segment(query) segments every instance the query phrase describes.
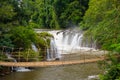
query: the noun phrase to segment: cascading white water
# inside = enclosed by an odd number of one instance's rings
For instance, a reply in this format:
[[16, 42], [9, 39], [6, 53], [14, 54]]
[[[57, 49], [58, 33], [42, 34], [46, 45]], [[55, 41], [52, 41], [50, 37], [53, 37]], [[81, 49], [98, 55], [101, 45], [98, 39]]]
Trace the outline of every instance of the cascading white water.
[[[21, 72], [32, 71], [30, 69], [23, 67], [11, 67], [12, 69], [12, 71]], [[5, 55], [9, 58], [7, 59], [11, 59], [15, 62], [17, 62], [17, 60], [10, 55], [10, 54], [6, 52]]]
[[32, 71], [30, 69], [23, 67], [17, 67], [16, 66], [15, 71], [19, 72], [23, 72]]
[[73, 53], [76, 51], [81, 50], [86, 50], [84, 51], [91, 50], [95, 50], [95, 43], [89, 43], [88, 40], [85, 40], [84, 42], [83, 37], [83, 32], [79, 30], [80, 31], [76, 30], [63, 30], [65, 31], [57, 30], [59, 31], [53, 30], [55, 31], [48, 31], [49, 33], [53, 35], [55, 40], [56, 46], [60, 54], [64, 54]]
[[54, 38], [51, 38], [50, 43], [50, 48], [47, 48], [47, 60], [53, 60], [61, 58], [60, 57], [60, 55], [57, 49], [56, 44]]
[[38, 52], [38, 48], [36, 47], [34, 43], [31, 44], [32, 49], [36, 52]]
[[38, 33], [43, 32], [47, 32], [53, 35], [54, 37], [55, 38], [51, 39], [50, 46], [50, 48], [47, 48], [47, 60], [56, 59], [54, 58], [58, 58], [62, 57], [59, 55], [64, 54], [74, 53], [81, 50], [87, 51], [90, 50], [96, 50], [95, 48], [96, 46], [94, 42], [94, 41], [89, 42], [87, 39], [83, 40], [83, 33], [82, 31], [77, 29], [76, 31], [76, 29], [66, 30], [37, 30], [36, 28], [36, 32]]
[[10, 55], [10, 54], [6, 52], [5, 54], [9, 60], [10, 59], [13, 60], [15, 62], [17, 62], [17, 60]]

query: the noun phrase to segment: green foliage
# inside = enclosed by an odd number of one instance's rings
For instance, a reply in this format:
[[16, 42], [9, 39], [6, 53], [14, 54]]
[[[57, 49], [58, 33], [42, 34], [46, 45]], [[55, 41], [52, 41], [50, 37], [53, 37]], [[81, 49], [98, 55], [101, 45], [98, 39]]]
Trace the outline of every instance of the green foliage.
[[31, 0], [24, 0], [20, 1], [16, 0], [13, 0], [12, 3], [14, 7], [14, 12], [16, 12], [15, 20], [18, 20], [16, 21], [20, 24], [18, 25], [27, 26], [28, 25], [30, 20], [31, 20], [31, 16], [33, 13], [33, 7], [32, 9], [33, 1]]
[[13, 17], [13, 15], [14, 17], [16, 13], [15, 13], [13, 9], [14, 9], [12, 5], [13, 4], [9, 4], [10, 2], [11, 1], [1, 0], [0, 3], [0, 21], [8, 22], [7, 21], [7, 20], [11, 20]]
[[34, 2], [34, 7], [33, 5], [34, 9], [34, 12], [31, 17], [31, 21], [34, 23], [39, 24], [39, 28], [49, 28], [54, 29], [52, 28], [56, 29], [59, 29], [59, 25], [57, 20], [57, 16], [55, 12], [53, 5], [52, 7], [52, 2], [50, 1], [40, 0], [42, 1], [37, 0], [35, 1]]
[[[34, 23], [34, 27], [44, 28], [57, 29], [64, 28], [68, 26], [69, 28], [70, 24], [77, 24], [81, 21], [84, 14], [88, 6], [88, 4], [87, 6], [89, 0], [80, 1], [78, 0], [71, 0], [73, 1], [65, 0], [67, 1], [55, 0], [24, 0], [20, 1], [16, 0], [7, 1], [1, 0], [3, 1], [0, 1], [1, 6], [0, 11], [0, 17], [1, 21], [3, 21], [9, 23], [9, 24], [12, 23], [11, 26], [14, 25], [20, 26], [18, 25], [26, 26], [30, 24], [28, 23]], [[0, 24], [2, 24], [1, 22]]]
[[39, 28], [41, 27], [37, 24], [32, 22], [29, 22], [29, 26], [32, 28]]
[[116, 44], [112, 44], [110, 47], [110, 50], [112, 50], [116, 52], [120, 52], [120, 43]]
[[[113, 54], [109, 54], [109, 58], [111, 62], [106, 61], [105, 65], [107, 66], [105, 67], [106, 73], [104, 75], [100, 75], [100, 79], [103, 80], [119, 80], [120, 78], [120, 65], [118, 57], [117, 59], [116, 56]], [[107, 64], [106, 65], [106, 63], [107, 63]]]
[[101, 80], [120, 80], [120, 64], [116, 65], [112, 65], [109, 69], [108, 72], [104, 75], [102, 75], [100, 76]]
[[119, 37], [120, 32], [119, 29], [120, 31], [119, 24], [120, 26], [119, 20], [120, 22], [119, 16], [120, 18], [119, 14], [120, 15], [119, 11], [120, 11], [118, 3], [120, 2], [118, 1], [111, 0], [113, 1], [105, 0], [98, 1], [92, 0], [91, 0], [89, 4], [89, 9], [87, 10], [85, 15], [84, 18], [83, 22], [82, 23], [81, 22], [82, 26], [81, 25], [82, 29], [86, 30], [87, 28], [87, 31], [85, 33], [86, 36], [91, 36], [92, 34], [93, 39], [96, 40], [99, 46], [103, 47], [103, 49], [111, 50], [110, 49], [108, 46], [111, 46], [113, 44], [118, 44], [120, 41], [120, 35]]
[[53, 38], [53, 35], [50, 34], [46, 32], [40, 32], [42, 33], [38, 33], [39, 39], [37, 40], [39, 40], [37, 44], [38, 44], [40, 48], [44, 49], [50, 46], [50, 39]]
[[47, 32], [42, 32], [37, 34], [39, 35], [39, 36], [43, 38], [52, 37], [53, 37], [53, 35]]
[[66, 11], [65, 9], [64, 13], [62, 13], [60, 18], [63, 19], [65, 19], [67, 23], [71, 22], [75, 24], [81, 21], [82, 17], [81, 18], [82, 12], [81, 13], [82, 9], [81, 11], [82, 8], [79, 7], [82, 7], [78, 5], [80, 5], [79, 1], [72, 1], [74, 2], [70, 2], [67, 6]]
[[42, 60], [46, 59], [46, 49], [50, 47], [50, 41], [52, 37], [53, 39], [53, 35], [49, 34], [51, 33], [44, 32], [40, 32], [42, 33], [38, 33], [37, 37], [38, 35], [37, 43], [36, 44], [39, 50], [39, 57], [40, 55]]
[[87, 5], [89, 0], [50, 0], [0, 0], [0, 46], [4, 46], [18, 48], [24, 48], [24, 50], [31, 48], [31, 44], [34, 43], [38, 48], [43, 49], [50, 46], [50, 39], [54, 37], [53, 36], [47, 33], [41, 33], [38, 35], [36, 34], [32, 28], [42, 28], [57, 29], [69, 27], [71, 24], [75, 24], [75, 25], [82, 20], [82, 16], [84, 15], [86, 8], [87, 10], [88, 5]]
[[74, 25], [78, 25], [78, 23], [82, 21], [82, 18], [85, 12], [88, 7], [88, 4], [89, 0], [66, 0], [62, 1], [60, 0], [56, 0], [53, 2], [55, 9], [56, 13], [58, 17], [56, 18], [58, 18], [58, 22], [59, 22], [61, 28], [65, 28], [70, 27]]
[[25, 48], [30, 48], [32, 43], [35, 42], [36, 42], [37, 38], [37, 36], [35, 32], [30, 28], [29, 27], [25, 27], [19, 26], [20, 27], [15, 27], [14, 30], [13, 28], [11, 32], [12, 36], [11, 37], [14, 45], [16, 46], [14, 47], [20, 48], [21, 47], [27, 49]]
[[12, 41], [10, 37], [12, 36], [9, 34], [5, 34], [2, 36], [0, 36], [0, 46], [1, 46], [14, 47], [14, 44], [13, 46]]
[[[2, 0], [0, 2], [0, 32], [3, 33], [5, 33], [9, 31], [11, 27], [13, 27], [15, 21], [13, 19], [16, 14], [16, 12], [14, 12], [14, 8], [11, 2], [12, 1]], [[3, 35], [4, 34], [2, 34], [2, 35]]]
[[31, 16], [31, 21], [34, 23], [39, 24], [40, 29], [41, 28], [45, 28], [56, 29], [69, 27], [71, 24], [75, 24], [75, 25], [79, 23], [81, 21], [84, 14], [88, 6], [88, 4], [87, 6], [89, 0], [83, 0], [85, 1], [81, 0], [82, 1], [77, 0], [73, 1], [75, 0], [68, 1], [70, 0], [63, 1], [59, 0], [47, 0], [49, 1], [43, 0], [35, 0], [37, 1], [33, 1], [33, 5], [32, 6], [33, 10], [33, 14]]
[[[81, 27], [84, 31], [85, 29], [85, 36], [89, 38], [87, 39], [91, 39], [91, 38], [97, 42], [97, 46], [99, 46], [99, 48], [106, 50], [113, 51], [113, 53], [109, 53], [109, 60], [111, 61], [105, 62], [106, 65], [104, 66], [107, 72], [108, 73], [104, 73], [106, 74], [100, 76], [101, 80], [119, 80], [120, 78], [120, 64], [119, 60], [120, 50], [120, 22], [119, 24], [120, 20], [120, 1], [118, 0], [100, 0], [98, 1], [94, 0], [90, 0], [89, 4], [89, 8], [86, 12], [82, 23], [80, 23], [81, 25]], [[114, 57], [115, 56], [117, 57]]]
[[4, 55], [3, 52], [2, 54], [0, 50], [0, 61], [4, 61], [6, 59], [6, 55]]
[[41, 60], [41, 58], [39, 54], [39, 52], [36, 52], [31, 49], [27, 49], [27, 50], [22, 51], [24, 52], [20, 52], [21, 56], [22, 57], [27, 61], [36, 61]]

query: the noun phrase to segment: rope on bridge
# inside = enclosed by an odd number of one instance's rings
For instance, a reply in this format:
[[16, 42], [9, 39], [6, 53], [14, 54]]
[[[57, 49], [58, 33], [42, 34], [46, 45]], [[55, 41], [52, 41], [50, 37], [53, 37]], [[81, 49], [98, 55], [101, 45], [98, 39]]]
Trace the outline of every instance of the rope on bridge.
[[[45, 52], [46, 54], [45, 50], [38, 49], [38, 52], [36, 52], [33, 50], [29, 48], [30, 49], [25, 50], [22, 48], [15, 48], [4, 46], [1, 47], [0, 45], [0, 60], [3, 60], [8, 61], [14, 59], [18, 60], [17, 61], [17, 62], [21, 62], [21, 60], [28, 61], [30, 60], [28, 59], [31, 59], [36, 60], [36, 59], [41, 57], [42, 56], [38, 53], [40, 52]], [[30, 54], [33, 53], [35, 54]], [[6, 56], [6, 57], [5, 58], [5, 56]], [[8, 57], [8, 58], [7, 59], [7, 57]]]
[[99, 61], [104, 60], [102, 57], [102, 59], [98, 58], [94, 59], [86, 59], [84, 63], [84, 60], [80, 60], [68, 61], [53, 61], [49, 62], [45, 61], [41, 62], [15, 62], [17, 63], [13, 62], [0, 62], [0, 65], [4, 66], [8, 66], [21, 67], [40, 67], [53, 66], [67, 65], [75, 64], [79, 64], [88, 63]]
[[[23, 59], [22, 58], [21, 56], [23, 55], [21, 51], [22, 51], [22, 48], [15, 48], [3, 47], [0, 49], [2, 49], [0, 54], [5, 54], [5, 51], [8, 49], [12, 50], [10, 52], [10, 56], [11, 54], [13, 58], [14, 56], [16, 60], [17, 58], [17, 62], [13, 62], [3, 61], [5, 62], [1, 61], [0, 64], [2, 66], [13, 66], [18, 67], [16, 66], [27, 67], [39, 67], [52, 66], [65, 65], [78, 64], [89, 63], [98, 61], [105, 60], [104, 57], [105, 56], [102, 56], [107, 53], [104, 51], [102, 51], [102, 53], [103, 55], [101, 56], [96, 55], [96, 53], [98, 54], [99, 52], [95, 51], [97, 52], [90, 50], [85, 52], [81, 50], [79, 52], [79, 56], [77, 53], [77, 55], [72, 53], [70, 54], [64, 54], [65, 57], [62, 57], [62, 60], [58, 61], [45, 61], [35, 62], [37, 61], [32, 62], [28, 62], [28, 61], [28, 59], [35, 59], [41, 56], [36, 55], [36, 58], [33, 58], [29, 57], [30, 51], [30, 49], [28, 49], [26, 57], [26, 60], [27, 62], [21, 62], [19, 61]], [[90, 55], [93, 53], [94, 53], [94, 55]], [[15, 51], [17, 50], [18, 52]], [[78, 59], [75, 58], [77, 57]]]

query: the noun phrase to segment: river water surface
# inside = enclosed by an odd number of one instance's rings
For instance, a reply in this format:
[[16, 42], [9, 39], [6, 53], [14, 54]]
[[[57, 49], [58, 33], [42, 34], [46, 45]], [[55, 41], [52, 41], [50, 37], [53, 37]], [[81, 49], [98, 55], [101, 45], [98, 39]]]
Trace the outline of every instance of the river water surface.
[[0, 80], [93, 80], [95, 79], [90, 79], [88, 78], [93, 76], [94, 78], [94, 75], [97, 75], [103, 71], [99, 69], [97, 63], [90, 63], [88, 64], [83, 64], [71, 65], [63, 66], [65, 65], [61, 66], [46, 67], [42, 68], [37, 68], [31, 71], [27, 72], [14, 72], [10, 74], [0, 78]]

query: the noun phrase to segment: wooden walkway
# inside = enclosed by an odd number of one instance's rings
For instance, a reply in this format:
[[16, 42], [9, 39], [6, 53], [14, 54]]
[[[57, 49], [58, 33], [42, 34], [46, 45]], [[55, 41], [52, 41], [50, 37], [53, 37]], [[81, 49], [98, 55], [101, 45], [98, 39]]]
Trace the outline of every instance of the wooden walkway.
[[54, 66], [67, 65], [75, 64], [79, 64], [88, 63], [100, 61], [105, 59], [103, 58], [97, 58], [95, 59], [91, 59], [79, 60], [65, 61], [50, 61], [36, 62], [0, 62], [0, 66], [8, 66], [21, 67], [41, 67]]

